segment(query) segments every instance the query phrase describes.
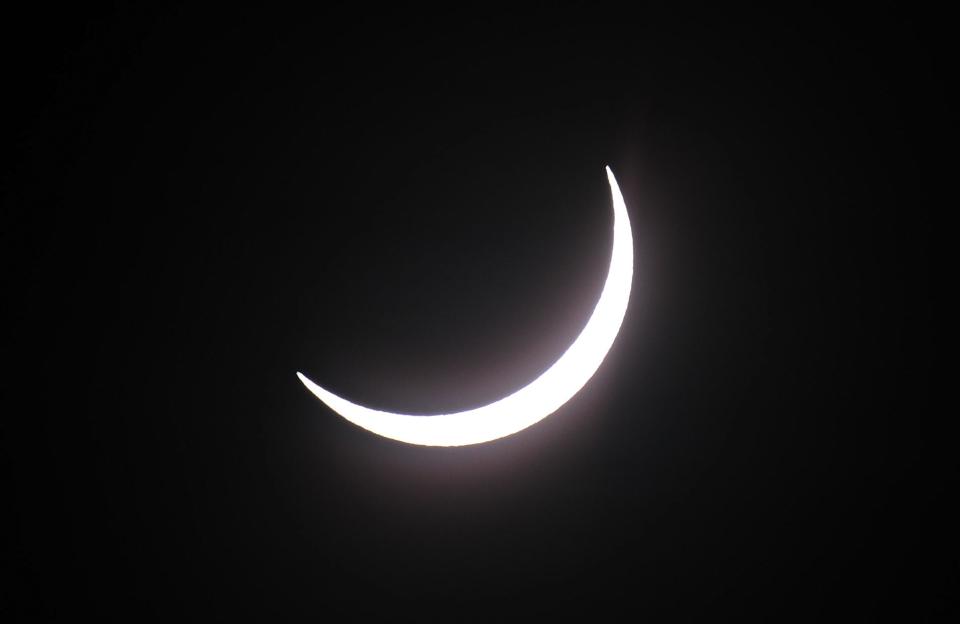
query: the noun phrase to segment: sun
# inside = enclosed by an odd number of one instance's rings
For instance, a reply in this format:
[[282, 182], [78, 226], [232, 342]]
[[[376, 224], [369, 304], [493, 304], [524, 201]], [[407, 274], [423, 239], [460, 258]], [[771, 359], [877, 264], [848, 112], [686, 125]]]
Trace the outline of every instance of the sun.
[[558, 360], [535, 380], [512, 394], [489, 404], [462, 412], [425, 416], [393, 413], [371, 409], [351, 402], [324, 389], [298, 371], [297, 375], [305, 386], [331, 409], [349, 421], [378, 435], [407, 443], [431, 446], [458, 446], [483, 443], [510, 435], [529, 427], [553, 413], [574, 396], [594, 375], [612, 346], [624, 319], [631, 291], [633, 272], [633, 243], [630, 222], [623, 197], [612, 171], [607, 166], [606, 170], [611, 191], [614, 215], [612, 252], [608, 275], [599, 299], [589, 319], [579, 335]]

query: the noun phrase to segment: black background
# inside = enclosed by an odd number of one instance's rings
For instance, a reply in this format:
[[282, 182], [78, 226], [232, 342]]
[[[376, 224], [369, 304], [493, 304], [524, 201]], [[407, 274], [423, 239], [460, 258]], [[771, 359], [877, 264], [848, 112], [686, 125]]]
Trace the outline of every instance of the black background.
[[[919, 457], [930, 458], [930, 281], [926, 248], [936, 178], [937, 117], [945, 110], [939, 42], [923, 16], [885, 5], [861, 11], [755, 13], [547, 4], [434, 10], [201, 11], [190, 5], [146, 12], [111, 6], [10, 15], [4, 21], [5, 136], [3, 243], [7, 351], [17, 374], [5, 377], [4, 460], [14, 479], [7, 498], [6, 613], [29, 620], [94, 613], [104, 617], [409, 618], [578, 614], [595, 617], [609, 606], [654, 619], [911, 616], [947, 615], [957, 580], [956, 557], [938, 535], [947, 488], [937, 479], [917, 479]], [[483, 404], [526, 384], [563, 352], [587, 319], [604, 280], [611, 239], [607, 163], [618, 177], [632, 218], [637, 260], [631, 304], [618, 340], [592, 382], [555, 415], [512, 437], [471, 448], [431, 449], [379, 439], [335, 416], [300, 385], [296, 371], [364, 405], [414, 413], [453, 411]]]

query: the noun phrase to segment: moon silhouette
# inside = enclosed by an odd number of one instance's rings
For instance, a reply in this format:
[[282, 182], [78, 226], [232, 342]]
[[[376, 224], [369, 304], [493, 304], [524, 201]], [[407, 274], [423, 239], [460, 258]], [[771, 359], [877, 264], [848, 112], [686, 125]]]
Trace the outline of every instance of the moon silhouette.
[[606, 167], [612, 198], [614, 218], [611, 260], [605, 284], [592, 314], [578, 337], [553, 365], [528, 385], [501, 399], [478, 408], [450, 414], [428, 415], [399, 414], [371, 409], [351, 402], [324, 389], [297, 371], [297, 376], [306, 387], [331, 409], [347, 420], [378, 435], [407, 443], [430, 446], [460, 446], [487, 442], [513, 434], [533, 425], [553, 413], [574, 396], [594, 375], [610, 349], [618, 333], [627, 309], [633, 274], [633, 244], [630, 223], [623, 197], [612, 171]]

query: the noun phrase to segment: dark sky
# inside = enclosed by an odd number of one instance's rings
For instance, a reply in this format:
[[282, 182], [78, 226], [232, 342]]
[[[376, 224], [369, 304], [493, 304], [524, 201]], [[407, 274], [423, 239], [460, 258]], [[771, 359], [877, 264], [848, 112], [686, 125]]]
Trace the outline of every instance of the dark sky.
[[[947, 490], [938, 480], [917, 479], [916, 458], [933, 455], [923, 421], [931, 409], [929, 235], [939, 115], [946, 111], [939, 41], [922, 18], [885, 5], [865, 12], [767, 14], [543, 3], [531, 7], [433, 10], [201, 11], [190, 5], [145, 12], [113, 7], [25, 13], [3, 20], [5, 100], [2, 230], [7, 351], [17, 373], [4, 379], [4, 462], [15, 479], [5, 498], [7, 568], [19, 581], [3, 589], [7, 612], [28, 621], [95, 614], [106, 619], [273, 618], [503, 619], [624, 609], [637, 620], [913, 616], [944, 615], [956, 605], [957, 558], [937, 537]], [[633, 295], [619, 338], [591, 383], [556, 414], [519, 434], [488, 444], [448, 450], [410, 446], [370, 435], [331, 412], [300, 385], [296, 371], [361, 404], [414, 413], [457, 411], [492, 401], [528, 383], [566, 349], [593, 309], [609, 260], [611, 210], [603, 166], [617, 174], [631, 215], [636, 251]]]

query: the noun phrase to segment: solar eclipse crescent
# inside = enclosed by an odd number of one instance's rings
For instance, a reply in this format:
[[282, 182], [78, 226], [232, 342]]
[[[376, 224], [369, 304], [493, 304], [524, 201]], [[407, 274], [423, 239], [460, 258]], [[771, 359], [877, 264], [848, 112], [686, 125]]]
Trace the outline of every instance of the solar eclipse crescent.
[[378, 435], [407, 443], [430, 446], [460, 446], [486, 442], [510, 435], [529, 427], [553, 413], [574, 396], [591, 378], [604, 360], [618, 333], [625, 315], [631, 290], [633, 270], [633, 243], [629, 218], [623, 198], [613, 173], [608, 166], [606, 170], [611, 191], [613, 207], [613, 242], [608, 275], [599, 299], [589, 319], [579, 335], [558, 360], [528, 385], [501, 399], [477, 408], [450, 414], [426, 415], [399, 414], [371, 409], [351, 402], [324, 389], [298, 371], [297, 376], [306, 387], [332, 410], [347, 420]]

